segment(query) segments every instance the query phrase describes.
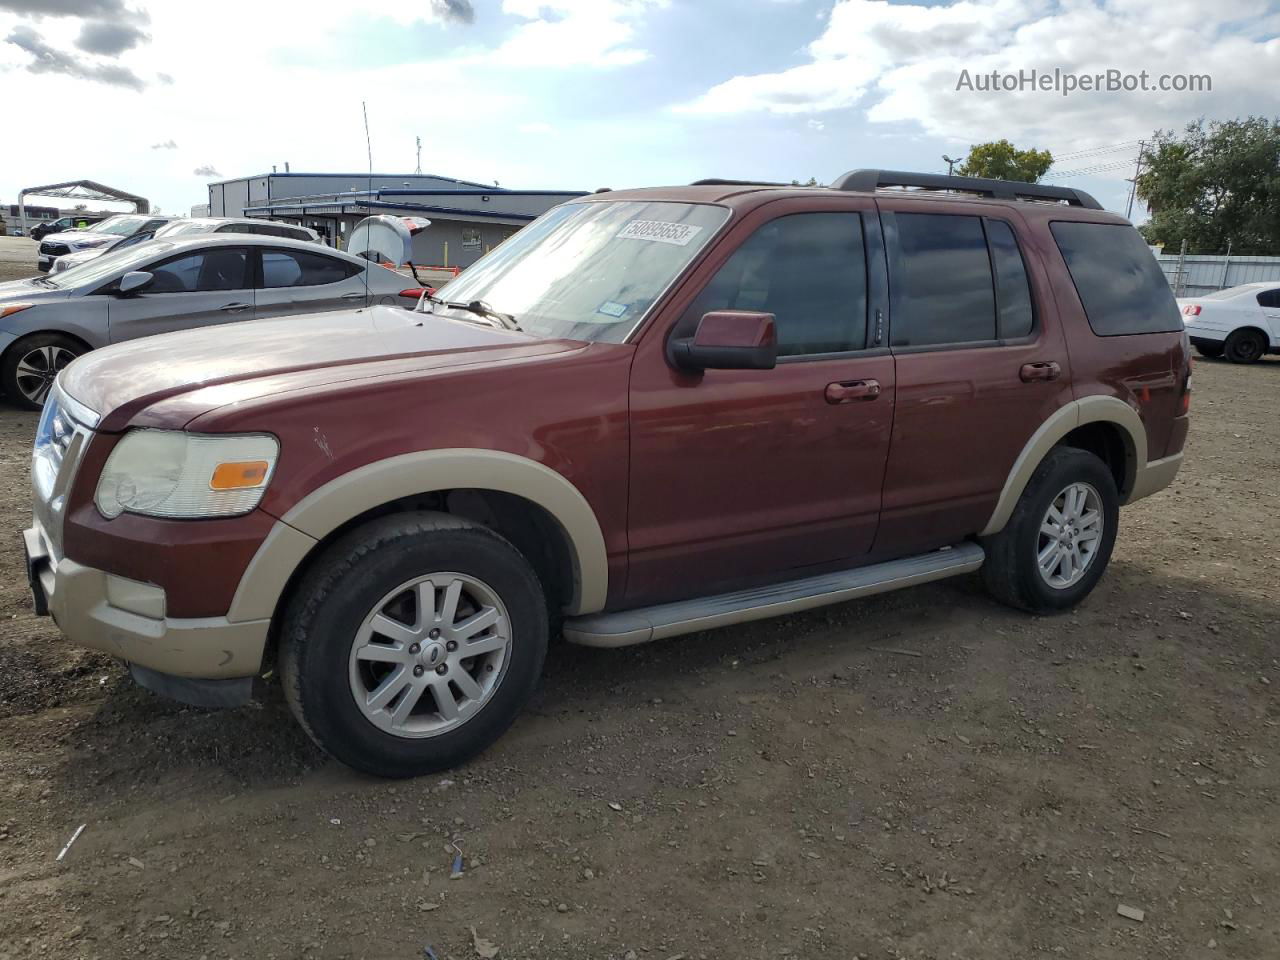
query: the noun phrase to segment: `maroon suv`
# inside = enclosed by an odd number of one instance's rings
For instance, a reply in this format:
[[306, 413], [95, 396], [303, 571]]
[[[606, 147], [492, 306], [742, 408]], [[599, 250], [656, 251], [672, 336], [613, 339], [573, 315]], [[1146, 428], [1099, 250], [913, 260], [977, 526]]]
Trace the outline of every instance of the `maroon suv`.
[[859, 170], [822, 189], [720, 181], [586, 196], [550, 211], [412, 311], [383, 307], [187, 331], [93, 351], [64, 370], [43, 415], [34, 450], [35, 523], [24, 535], [35, 601], [72, 641], [120, 656], [142, 686], [195, 704], [238, 705], [273, 659], [296, 717], [328, 752], [364, 771], [403, 777], [460, 763], [499, 737], [535, 687], [553, 628], [577, 644], [616, 646], [687, 634], [979, 570], [996, 599], [1042, 614], [1077, 604], [1101, 578], [1116, 539], [1119, 507], [1167, 486], [1180, 466], [1189, 404], [1188, 350], [1174, 298], [1133, 226], [1076, 189]]

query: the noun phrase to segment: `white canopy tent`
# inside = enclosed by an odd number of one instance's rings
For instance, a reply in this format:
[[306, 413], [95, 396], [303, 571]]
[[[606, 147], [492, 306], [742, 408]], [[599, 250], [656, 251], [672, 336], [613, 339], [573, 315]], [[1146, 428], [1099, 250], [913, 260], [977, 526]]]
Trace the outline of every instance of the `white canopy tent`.
[[91, 180], [80, 180], [25, 188], [18, 193], [18, 205], [24, 235], [30, 235], [26, 213], [25, 198], [29, 195], [49, 198], [131, 203], [137, 213], [145, 214], [150, 212], [150, 204], [147, 199]]

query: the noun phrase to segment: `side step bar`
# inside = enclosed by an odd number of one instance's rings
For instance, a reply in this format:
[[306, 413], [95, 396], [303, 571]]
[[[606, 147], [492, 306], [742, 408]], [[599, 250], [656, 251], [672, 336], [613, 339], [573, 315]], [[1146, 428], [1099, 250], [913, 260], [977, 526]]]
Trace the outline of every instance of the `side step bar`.
[[576, 644], [600, 647], [619, 647], [802, 611], [976, 571], [986, 558], [982, 547], [970, 541], [930, 553], [758, 588], [617, 612], [586, 615], [565, 620], [563, 636]]

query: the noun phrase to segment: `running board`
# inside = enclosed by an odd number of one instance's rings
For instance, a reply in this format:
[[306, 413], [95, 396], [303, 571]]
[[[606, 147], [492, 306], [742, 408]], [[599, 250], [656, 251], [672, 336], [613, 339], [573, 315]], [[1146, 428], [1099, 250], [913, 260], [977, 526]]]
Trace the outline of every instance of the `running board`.
[[986, 555], [977, 543], [966, 542], [930, 553], [759, 588], [617, 612], [586, 615], [565, 620], [563, 627], [564, 638], [577, 644], [599, 647], [619, 647], [792, 613], [972, 572], [981, 566]]

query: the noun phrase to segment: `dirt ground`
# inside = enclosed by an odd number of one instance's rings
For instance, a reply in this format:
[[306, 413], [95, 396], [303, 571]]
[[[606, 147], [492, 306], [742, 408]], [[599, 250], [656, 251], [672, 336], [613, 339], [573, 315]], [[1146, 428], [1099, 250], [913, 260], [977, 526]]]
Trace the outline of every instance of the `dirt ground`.
[[[66, 646], [48, 620], [32, 617], [17, 534], [29, 519], [28, 458], [35, 416], [0, 409], [0, 958], [479, 958], [558, 958], [604, 960], [807, 958], [1268, 958], [1280, 957], [1279, 534], [1272, 503], [1280, 483], [1280, 361], [1247, 368], [1198, 361], [1188, 464], [1171, 490], [1126, 510], [1111, 571], [1079, 610], [1050, 620], [1030, 617], [990, 602], [970, 577], [794, 617], [613, 652], [557, 646], [532, 707], [495, 749], [451, 775], [390, 784], [356, 775], [319, 754], [293, 724], [277, 688], [267, 685], [251, 707], [227, 713], [184, 708], [135, 689], [111, 660]], [[450, 879], [455, 846], [465, 855], [462, 877]], [[56, 854], [82, 823], [85, 829], [60, 863]], [[1141, 922], [1117, 914], [1119, 904], [1145, 911]]]

